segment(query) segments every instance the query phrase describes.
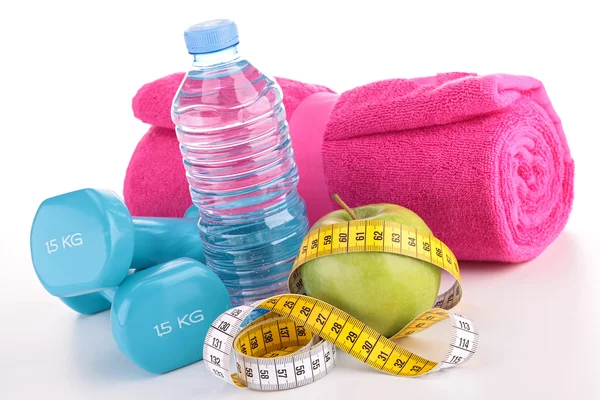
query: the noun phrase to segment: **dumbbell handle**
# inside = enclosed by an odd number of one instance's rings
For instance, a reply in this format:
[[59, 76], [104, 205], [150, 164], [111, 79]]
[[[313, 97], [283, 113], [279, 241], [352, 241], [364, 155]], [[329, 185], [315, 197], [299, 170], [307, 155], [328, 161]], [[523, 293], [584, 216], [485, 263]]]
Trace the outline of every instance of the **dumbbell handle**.
[[143, 269], [180, 257], [189, 257], [205, 264], [205, 257], [196, 219], [134, 217], [132, 220], [135, 228], [133, 257], [131, 265], [132, 269]]

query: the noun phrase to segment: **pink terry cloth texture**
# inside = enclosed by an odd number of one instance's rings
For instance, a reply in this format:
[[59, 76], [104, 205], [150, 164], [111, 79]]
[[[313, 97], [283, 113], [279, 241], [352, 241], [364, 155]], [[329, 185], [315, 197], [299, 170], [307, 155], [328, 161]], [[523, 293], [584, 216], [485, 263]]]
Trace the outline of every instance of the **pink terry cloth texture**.
[[[336, 192], [352, 207], [376, 203], [393, 203], [407, 207], [421, 216], [437, 236], [449, 246], [460, 260], [521, 262], [537, 257], [557, 236], [566, 224], [573, 202], [574, 165], [562, 127], [541, 82], [531, 77], [500, 74], [482, 76], [464, 73], [449, 73], [428, 77], [379, 81], [338, 94], [325, 87], [276, 77], [284, 93], [284, 101], [300, 178], [298, 190], [306, 202], [310, 223], [337, 207], [330, 197]], [[178, 217], [182, 215], [191, 202], [181, 156], [170, 113], [171, 100], [185, 74], [179, 73], [159, 79], [142, 87], [133, 100], [134, 115], [152, 126], [136, 148], [127, 171], [124, 190], [126, 203], [133, 215]]]
[[536, 257], [557, 237], [566, 224], [573, 202], [574, 165], [561, 123], [541, 82], [531, 77], [500, 74], [482, 76], [464, 73], [449, 73], [425, 78], [384, 80], [352, 89], [342, 94], [334, 105], [324, 132], [322, 150], [324, 175], [329, 194], [338, 193], [350, 207], [376, 203], [394, 203], [409, 208], [421, 216], [439, 239], [446, 243], [460, 260], [522, 262]]
[[[131, 214], [135, 216], [181, 217], [192, 202], [174, 125], [171, 119], [171, 102], [186, 73], [178, 72], [157, 79], [142, 86], [132, 100], [133, 115], [143, 122], [152, 125], [135, 148], [126, 172], [124, 184], [124, 200]], [[287, 119], [291, 118], [296, 108], [306, 97], [318, 92], [332, 92], [324, 86], [310, 84], [280, 77], [275, 78], [282, 89]]]

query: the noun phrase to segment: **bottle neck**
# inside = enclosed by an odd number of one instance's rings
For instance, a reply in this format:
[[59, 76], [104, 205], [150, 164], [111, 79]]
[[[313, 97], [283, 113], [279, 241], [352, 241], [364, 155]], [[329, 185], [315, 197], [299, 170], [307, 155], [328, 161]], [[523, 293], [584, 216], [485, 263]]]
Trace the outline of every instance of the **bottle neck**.
[[236, 46], [232, 46], [225, 49], [216, 52], [201, 54], [194, 54], [194, 60], [192, 65], [195, 67], [206, 67], [228, 63], [237, 61], [240, 57], [239, 53]]

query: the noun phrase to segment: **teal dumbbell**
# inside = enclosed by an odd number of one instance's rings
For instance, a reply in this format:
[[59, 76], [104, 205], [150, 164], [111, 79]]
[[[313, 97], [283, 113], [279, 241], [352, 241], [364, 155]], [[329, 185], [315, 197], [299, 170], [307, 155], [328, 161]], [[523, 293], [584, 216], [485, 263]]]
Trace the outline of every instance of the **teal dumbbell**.
[[[42, 284], [48, 292], [57, 297], [69, 297], [91, 293], [116, 287], [127, 277], [130, 269], [144, 269], [180, 257], [186, 257], [205, 262], [205, 257], [197, 226], [197, 219], [132, 217], [122, 200], [112, 191], [93, 189], [83, 189], [50, 198], [42, 202], [37, 211], [31, 230], [30, 245], [33, 265]], [[107, 309], [107, 303], [102, 296], [92, 295], [76, 300], [71, 298], [67, 304], [80, 313], [91, 314]]]
[[93, 296], [92, 302], [102, 297], [106, 305], [112, 304], [110, 316], [112, 334], [120, 350], [135, 364], [147, 371], [158, 374], [167, 372], [193, 363], [202, 359], [204, 338], [212, 322], [222, 313], [232, 307], [226, 288], [214, 272], [198, 261], [187, 258], [180, 258], [136, 272], [126, 278], [118, 288], [80, 296], [62, 298], [66, 304], [76, 309], [86, 301], [85, 296]]
[[[217, 276], [203, 264], [204, 255], [197, 227], [197, 220], [169, 218], [133, 218], [117, 195], [110, 191], [91, 189], [83, 189], [47, 199], [39, 207], [32, 225], [30, 243], [32, 260], [36, 274], [46, 290], [76, 311], [85, 314], [92, 314], [111, 308], [111, 324], [113, 335], [119, 347], [135, 364], [152, 373], [163, 373], [202, 359], [202, 343], [211, 322], [231, 305], [226, 289]], [[130, 275], [132, 269], [139, 270]]]

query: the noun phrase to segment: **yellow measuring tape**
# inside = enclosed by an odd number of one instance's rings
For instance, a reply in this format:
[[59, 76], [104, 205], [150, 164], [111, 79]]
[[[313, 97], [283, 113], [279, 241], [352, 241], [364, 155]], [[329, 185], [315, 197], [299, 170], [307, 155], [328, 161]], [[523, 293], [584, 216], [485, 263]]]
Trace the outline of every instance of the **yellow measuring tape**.
[[[204, 345], [204, 362], [209, 371], [216, 376], [237, 386], [261, 390], [280, 390], [302, 386], [322, 378], [335, 366], [336, 347], [364, 363], [388, 374], [411, 377], [422, 375], [461, 364], [470, 359], [477, 350], [478, 334], [472, 321], [461, 315], [448, 311], [461, 301], [462, 293], [459, 266], [454, 255], [446, 245], [432, 235], [409, 226], [388, 221], [372, 220], [359, 220], [325, 226], [310, 231], [304, 239], [288, 280], [290, 294], [279, 295], [251, 304], [232, 308], [215, 320], [208, 331]], [[423, 260], [435, 265], [449, 273], [455, 278], [454, 284], [438, 296], [432, 308], [418, 316], [399, 332], [389, 339], [343, 311], [327, 303], [306, 295], [300, 273], [302, 265], [311, 260], [327, 255], [369, 251], [399, 254]], [[423, 358], [401, 347], [396, 340], [424, 330], [449, 317], [453, 327], [444, 359], [437, 362]], [[243, 322], [257, 308], [270, 311], [241, 329]]]

